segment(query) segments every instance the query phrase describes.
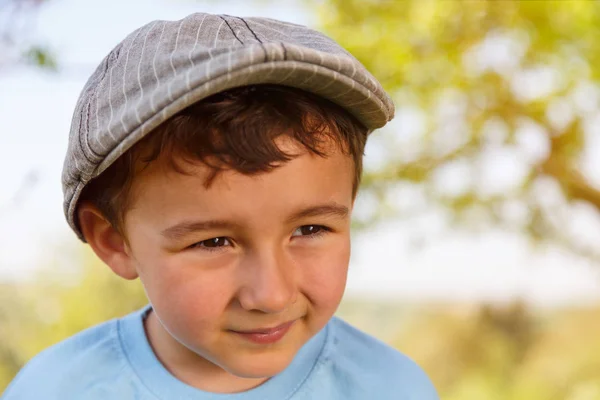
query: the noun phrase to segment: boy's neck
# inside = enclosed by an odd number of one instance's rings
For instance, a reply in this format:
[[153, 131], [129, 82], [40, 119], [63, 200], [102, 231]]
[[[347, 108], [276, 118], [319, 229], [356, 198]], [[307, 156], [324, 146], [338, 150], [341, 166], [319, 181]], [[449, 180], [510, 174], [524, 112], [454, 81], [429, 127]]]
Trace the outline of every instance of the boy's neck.
[[207, 392], [220, 393], [235, 393], [247, 391], [265, 382], [269, 378], [244, 378], [233, 375], [191, 351], [176, 340], [165, 330], [153, 311], [150, 311], [144, 322], [144, 328], [150, 344], [157, 358], [168, 371], [179, 380], [191, 386]]

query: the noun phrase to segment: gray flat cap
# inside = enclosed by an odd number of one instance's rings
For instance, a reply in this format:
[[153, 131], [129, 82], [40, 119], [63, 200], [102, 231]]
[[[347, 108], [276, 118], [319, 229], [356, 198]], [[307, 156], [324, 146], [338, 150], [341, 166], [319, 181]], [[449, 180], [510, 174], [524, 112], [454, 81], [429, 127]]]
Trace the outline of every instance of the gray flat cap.
[[357, 117], [370, 130], [381, 127], [393, 117], [394, 105], [379, 83], [352, 55], [327, 36], [303, 26], [265, 18], [245, 18], [197, 13], [178, 21], [154, 21], [132, 32], [107, 55], [85, 85], [76, 105], [70, 132], [68, 149], [64, 164], [62, 178], [64, 197], [64, 209], [68, 222], [80, 239], [85, 240], [77, 225], [75, 213], [79, 196], [87, 183], [100, 174], [120, 156], [148, 133], [170, 117], [192, 104], [215, 93], [236, 87], [254, 84], [280, 84], [309, 91], [335, 102]]

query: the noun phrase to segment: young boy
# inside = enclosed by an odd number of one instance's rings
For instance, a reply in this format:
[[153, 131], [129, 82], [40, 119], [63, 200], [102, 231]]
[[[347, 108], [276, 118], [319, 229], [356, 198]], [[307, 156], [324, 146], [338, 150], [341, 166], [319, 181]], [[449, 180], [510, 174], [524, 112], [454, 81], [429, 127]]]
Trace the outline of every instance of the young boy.
[[124, 399], [249, 399], [377, 399], [432, 400], [438, 398], [427, 376], [404, 355], [333, 317], [344, 292], [350, 252], [350, 217], [361, 173], [362, 156], [367, 135], [393, 117], [393, 104], [380, 85], [358, 61], [328, 37], [305, 27], [269, 19], [196, 14], [179, 21], [155, 21], [133, 32], [106, 57], [85, 86], [75, 110], [63, 175], [66, 216], [71, 227], [117, 275], [126, 279], [141, 278], [151, 305], [137, 312], [87, 330], [39, 354], [19, 374], [4, 394], [4, 400]]

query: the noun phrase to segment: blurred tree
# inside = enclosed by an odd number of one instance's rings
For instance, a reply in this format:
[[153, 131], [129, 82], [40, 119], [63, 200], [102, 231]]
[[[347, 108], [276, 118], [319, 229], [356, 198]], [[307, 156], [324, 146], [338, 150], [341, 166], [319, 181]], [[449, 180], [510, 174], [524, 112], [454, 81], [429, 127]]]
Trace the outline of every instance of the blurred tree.
[[507, 306], [439, 307], [433, 310], [422, 310], [395, 340], [395, 346], [410, 356], [428, 372], [442, 397], [449, 400], [564, 400], [577, 399], [594, 400], [600, 398], [600, 348], [596, 339], [600, 333], [600, 308], [584, 310], [567, 310], [549, 313], [534, 312], [521, 303], [515, 303]]
[[599, 253], [595, 244], [600, 235], [590, 238], [581, 233], [581, 225], [572, 221], [593, 220], [596, 231], [600, 231], [600, 176], [597, 172], [600, 142], [600, 91], [597, 81], [600, 75], [600, 3], [592, 1], [436, 1], [314, 0], [322, 27], [367, 66], [393, 96], [397, 105], [396, 121], [374, 136], [387, 163], [367, 170], [363, 189], [382, 206], [364, 222], [372, 222], [392, 211], [401, 215], [412, 216], [435, 207], [452, 223], [458, 222], [471, 227], [488, 227], [494, 224], [525, 233], [531, 238], [556, 240], [581, 254], [597, 257]]
[[45, 46], [32, 40], [33, 24], [35, 13], [41, 4], [48, 0], [0, 0], [0, 69], [17, 64], [26, 64], [39, 66], [48, 69], [56, 69], [57, 66], [55, 57], [49, 49]]

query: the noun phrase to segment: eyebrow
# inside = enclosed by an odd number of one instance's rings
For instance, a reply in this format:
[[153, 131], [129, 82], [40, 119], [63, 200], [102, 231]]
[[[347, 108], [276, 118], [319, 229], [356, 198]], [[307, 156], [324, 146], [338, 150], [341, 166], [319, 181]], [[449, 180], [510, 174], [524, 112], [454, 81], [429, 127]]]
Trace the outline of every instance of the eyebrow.
[[184, 221], [165, 229], [161, 233], [163, 237], [170, 239], [179, 239], [193, 232], [221, 229], [231, 229], [240, 228], [239, 224], [230, 221], [222, 220], [211, 220], [207, 221]]
[[[193, 232], [220, 229], [239, 229], [240, 225], [234, 222], [225, 220], [209, 220], [207, 221], [184, 221], [165, 229], [160, 234], [167, 239], [179, 239]], [[349, 215], [349, 211], [348, 207], [332, 202], [331, 203], [313, 206], [302, 209], [296, 212], [287, 218], [286, 222], [291, 223], [306, 218], [321, 216], [330, 216], [344, 219]]]
[[305, 218], [321, 216], [328, 216], [337, 217], [342, 219], [347, 217], [349, 215], [349, 211], [348, 207], [333, 202], [327, 204], [319, 205], [306, 208], [299, 211], [290, 216], [287, 220], [288, 223], [297, 221]]

